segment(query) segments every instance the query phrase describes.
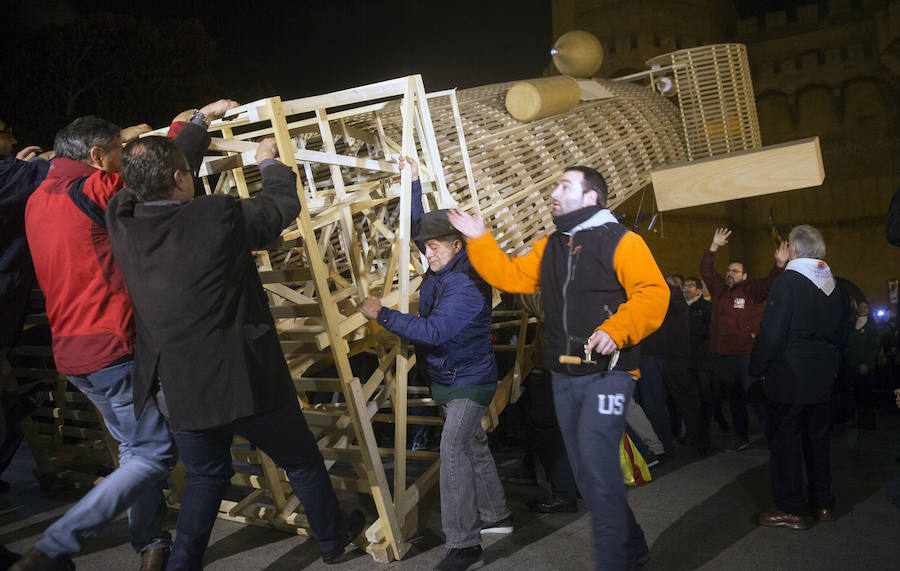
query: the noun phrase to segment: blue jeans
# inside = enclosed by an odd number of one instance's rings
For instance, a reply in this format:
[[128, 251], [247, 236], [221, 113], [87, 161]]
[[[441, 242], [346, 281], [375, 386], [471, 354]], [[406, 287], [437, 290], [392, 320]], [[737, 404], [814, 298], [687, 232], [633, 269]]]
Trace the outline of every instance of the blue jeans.
[[71, 375], [67, 378], [98, 408], [110, 433], [119, 443], [119, 467], [92, 489], [61, 518], [48, 528], [35, 546], [50, 558], [79, 552], [86, 541], [97, 534], [111, 521], [127, 508], [133, 548], [138, 552], [170, 546], [171, 535], [161, 527], [167, 508], [159, 484], [176, 462], [176, 453], [167, 424], [159, 412], [155, 399], [149, 398], [139, 418], [135, 418], [132, 389], [133, 360], [109, 366], [85, 375]]
[[634, 390], [635, 383], [630, 374], [618, 371], [580, 376], [574, 376], [553, 372], [554, 398], [557, 416], [577, 484], [591, 513], [594, 549], [595, 568], [599, 570], [624, 570], [649, 551], [643, 533], [635, 518], [626, 498], [626, 488], [619, 458], [619, 446], [625, 430], [625, 411]]
[[442, 525], [446, 540], [446, 548], [464, 548], [481, 544], [481, 522], [492, 523], [502, 520], [511, 514], [507, 507], [503, 488], [481, 422], [486, 407], [470, 399], [453, 399], [444, 406], [445, 417], [440, 448], [441, 461], [440, 472], [440, 488]]
[[180, 457], [186, 468], [187, 476], [178, 517], [175, 543], [167, 569], [202, 570], [202, 561], [222, 498], [229, 486], [233, 472], [230, 448], [234, 434], [239, 434], [272, 458], [275, 463], [286, 471], [292, 489], [301, 503], [309, 522], [311, 535], [322, 552], [326, 553], [346, 544], [348, 532], [346, 521], [340, 509], [320, 452], [297, 402], [285, 408], [238, 419], [227, 425], [204, 430], [182, 430], [175, 433]]

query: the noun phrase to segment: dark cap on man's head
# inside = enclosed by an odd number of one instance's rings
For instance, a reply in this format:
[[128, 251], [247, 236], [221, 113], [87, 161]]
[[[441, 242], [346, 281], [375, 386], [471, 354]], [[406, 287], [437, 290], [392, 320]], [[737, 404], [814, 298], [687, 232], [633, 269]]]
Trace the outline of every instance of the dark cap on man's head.
[[450, 235], [456, 235], [461, 237], [461, 235], [450, 223], [448, 217], [448, 209], [441, 209], [425, 213], [421, 220], [421, 226], [418, 235], [412, 239], [422, 242], [432, 239]]

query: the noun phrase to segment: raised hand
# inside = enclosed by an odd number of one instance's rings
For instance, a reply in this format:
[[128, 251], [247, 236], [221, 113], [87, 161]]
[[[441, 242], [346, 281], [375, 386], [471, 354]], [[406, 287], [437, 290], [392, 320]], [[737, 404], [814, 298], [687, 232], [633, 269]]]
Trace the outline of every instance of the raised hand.
[[787, 242], [782, 242], [778, 248], [776, 249], [774, 254], [778, 267], [784, 267], [790, 258], [790, 253], [789, 246]]
[[714, 252], [720, 247], [725, 245], [728, 243], [728, 239], [733, 232], [725, 228], [720, 228], [715, 231], [712, 242], [709, 249]]
[[414, 158], [406, 156], [400, 155], [398, 159], [398, 170], [402, 171], [406, 164], [408, 164], [410, 168], [411, 180], [419, 180], [419, 168], [417, 162]]
[[466, 238], [471, 239], [477, 238], [483, 235], [486, 231], [483, 219], [479, 214], [469, 215], [457, 207], [449, 210], [448, 215], [448, 220], [454, 228], [463, 234]]
[[19, 151], [16, 155], [17, 159], [25, 161], [29, 161], [35, 158], [42, 151], [41, 147], [37, 146], [27, 146]]
[[237, 102], [229, 99], [221, 99], [205, 106], [199, 110], [210, 122], [222, 118], [227, 111], [239, 105]]

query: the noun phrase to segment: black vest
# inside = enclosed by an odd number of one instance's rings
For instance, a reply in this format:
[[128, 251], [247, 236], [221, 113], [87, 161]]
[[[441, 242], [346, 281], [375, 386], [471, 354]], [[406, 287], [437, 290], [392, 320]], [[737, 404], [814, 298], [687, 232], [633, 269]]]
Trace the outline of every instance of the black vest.
[[[593, 365], [564, 365], [559, 363], [559, 355], [584, 356], [583, 345], [596, 328], [616, 312], [619, 306], [627, 300], [624, 288], [619, 282], [613, 264], [614, 253], [621, 239], [629, 230], [620, 224], [611, 222], [596, 227], [584, 229], [570, 235], [557, 231], [550, 236], [542, 257], [540, 279], [546, 331], [545, 364], [553, 370], [571, 375], [583, 375], [607, 371], [610, 357], [592, 353]], [[627, 371], [640, 368], [638, 346], [622, 349], [614, 369]]]

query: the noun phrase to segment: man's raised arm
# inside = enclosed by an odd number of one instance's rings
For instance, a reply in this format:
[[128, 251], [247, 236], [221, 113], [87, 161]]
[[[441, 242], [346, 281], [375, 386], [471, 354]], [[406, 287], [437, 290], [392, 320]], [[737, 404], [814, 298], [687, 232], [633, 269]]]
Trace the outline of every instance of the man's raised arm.
[[480, 215], [470, 215], [455, 207], [448, 212], [448, 218], [451, 224], [466, 237], [469, 260], [482, 278], [491, 285], [509, 293], [532, 293], [538, 289], [540, 282], [540, 264], [547, 241], [546, 237], [536, 242], [527, 254], [510, 259], [501, 249], [491, 234], [486, 231], [483, 220]]

